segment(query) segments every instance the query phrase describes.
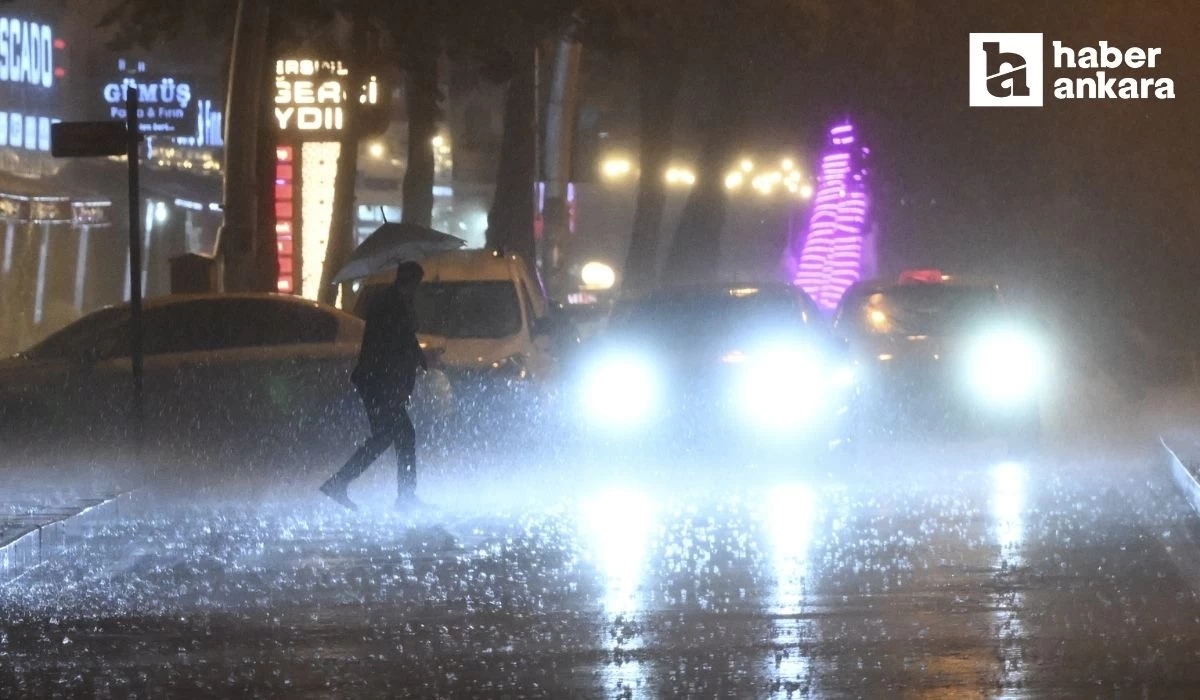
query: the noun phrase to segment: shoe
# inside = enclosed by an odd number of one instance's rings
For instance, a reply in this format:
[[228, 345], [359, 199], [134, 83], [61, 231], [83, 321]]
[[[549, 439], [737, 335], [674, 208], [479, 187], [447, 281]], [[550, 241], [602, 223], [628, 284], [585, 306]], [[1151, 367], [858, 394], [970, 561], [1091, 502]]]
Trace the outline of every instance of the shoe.
[[405, 492], [398, 496], [394, 506], [397, 511], [406, 512], [413, 512], [421, 510], [428, 506], [412, 492]]
[[324, 483], [319, 490], [325, 495], [349, 510], [356, 512], [358, 508], [356, 504], [348, 498], [346, 487], [337, 485], [332, 480]]

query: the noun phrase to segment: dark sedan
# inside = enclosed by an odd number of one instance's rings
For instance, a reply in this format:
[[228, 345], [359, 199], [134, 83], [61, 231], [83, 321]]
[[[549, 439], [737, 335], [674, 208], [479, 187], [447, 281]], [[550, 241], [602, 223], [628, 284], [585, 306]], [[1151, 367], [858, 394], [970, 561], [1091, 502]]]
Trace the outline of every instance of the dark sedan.
[[1029, 447], [1040, 439], [1039, 400], [1049, 373], [1050, 359], [1042, 332], [1010, 310], [995, 284], [961, 282], [936, 270], [906, 272], [899, 280], [861, 282], [846, 292], [835, 318], [835, 329], [849, 346], [858, 368], [861, 395], [860, 408], [865, 427], [890, 431], [898, 427], [934, 429], [954, 435], [999, 435], [1015, 446]]
[[655, 443], [694, 448], [737, 441], [759, 444], [836, 441], [836, 427], [845, 416], [853, 381], [852, 371], [833, 341], [816, 306], [800, 291], [784, 284], [710, 286], [667, 289], [617, 303], [605, 332], [593, 342], [575, 373], [573, 385], [577, 409], [592, 436], [619, 442]]

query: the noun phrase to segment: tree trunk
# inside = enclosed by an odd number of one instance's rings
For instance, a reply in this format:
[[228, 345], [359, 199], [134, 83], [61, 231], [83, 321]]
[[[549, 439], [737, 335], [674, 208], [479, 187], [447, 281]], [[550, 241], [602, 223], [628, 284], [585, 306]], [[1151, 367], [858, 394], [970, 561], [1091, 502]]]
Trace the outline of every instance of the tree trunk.
[[740, 88], [737, 76], [725, 75], [717, 90], [712, 90], [713, 101], [702, 125], [705, 143], [697, 169], [697, 179], [680, 218], [664, 269], [664, 277], [671, 283], [708, 282], [718, 279], [720, 262], [720, 238], [725, 221], [727, 193], [723, 180], [723, 172], [734, 159], [737, 139], [745, 119], [744, 90]]
[[252, 290], [259, 286], [255, 273], [258, 248], [263, 242], [256, 240], [257, 196], [257, 150], [263, 111], [264, 66], [272, 63], [267, 55], [271, 3], [266, 0], [242, 0], [238, 4], [234, 35], [231, 52], [225, 118], [225, 150], [223, 206], [223, 220], [218, 239], [218, 253], [225, 261], [225, 287], [227, 291]]
[[351, 21], [350, 37], [351, 51], [346, 79], [346, 98], [343, 104], [343, 125], [334, 188], [330, 229], [317, 299], [322, 303], [333, 304], [337, 298], [337, 286], [332, 281], [347, 259], [354, 246], [357, 178], [360, 131], [358, 116], [359, 108], [359, 87], [366, 79], [365, 62], [366, 22], [356, 15]]
[[494, 200], [489, 216], [486, 240], [489, 247], [501, 247], [520, 254], [530, 266], [534, 264], [535, 245], [533, 229], [536, 138], [535, 129], [536, 105], [533, 51], [532, 45], [516, 62], [515, 72], [508, 85], [504, 118], [504, 127]]
[[403, 198], [402, 221], [429, 227], [432, 221], [435, 162], [432, 141], [437, 133], [439, 91], [438, 84], [438, 48], [435, 42], [422, 42], [410, 47], [406, 63], [405, 90], [408, 124], [407, 164], [402, 187]]
[[672, 146], [671, 141], [676, 100], [680, 87], [680, 62], [649, 49], [641, 51], [639, 58], [639, 161], [643, 174], [640, 178], [630, 244], [623, 272], [622, 289], [635, 290], [653, 287], [657, 281], [660, 230], [666, 196], [666, 187], [662, 174], [669, 163]]
[[582, 46], [570, 35], [561, 38], [556, 49], [553, 72], [546, 112], [543, 169], [546, 186], [543, 214], [543, 249], [541, 253], [552, 298], [558, 298], [568, 291], [567, 268], [571, 234], [569, 224], [568, 186], [571, 177], [578, 98], [579, 76]]

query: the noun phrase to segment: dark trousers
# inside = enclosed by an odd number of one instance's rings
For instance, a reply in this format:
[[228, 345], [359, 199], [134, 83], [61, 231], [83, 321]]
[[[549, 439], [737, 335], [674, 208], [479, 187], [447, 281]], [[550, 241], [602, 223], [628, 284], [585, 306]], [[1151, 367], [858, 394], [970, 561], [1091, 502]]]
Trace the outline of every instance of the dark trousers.
[[409, 495], [416, 491], [416, 439], [414, 426], [407, 412], [408, 393], [402, 391], [358, 390], [367, 413], [371, 434], [364, 444], [354, 453], [332, 480], [343, 488], [357, 478], [390, 446], [395, 446], [398, 465], [398, 490], [401, 495]]

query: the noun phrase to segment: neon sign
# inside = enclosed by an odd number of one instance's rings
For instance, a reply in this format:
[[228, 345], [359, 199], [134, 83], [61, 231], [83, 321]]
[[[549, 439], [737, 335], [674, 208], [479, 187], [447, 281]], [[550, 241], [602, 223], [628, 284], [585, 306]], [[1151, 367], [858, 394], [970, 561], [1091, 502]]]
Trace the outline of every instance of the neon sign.
[[[278, 128], [283, 132], [336, 132], [344, 128], [343, 100], [347, 98], [344, 82], [348, 72], [341, 61], [329, 61], [283, 59], [276, 61], [276, 74], [274, 104], [274, 115]], [[376, 77], [372, 75], [358, 97], [360, 104], [377, 105], [379, 101], [379, 85]]]
[[860, 278], [864, 267], [865, 241], [870, 203], [865, 162], [870, 151], [859, 143], [852, 125], [847, 122], [833, 127], [829, 132], [827, 148], [822, 156], [814, 202], [793, 274], [793, 284], [802, 288], [818, 305], [827, 310], [835, 308], [848, 287]]
[[193, 127], [195, 118], [192, 84], [172, 77], [153, 77], [138, 75], [124, 78], [120, 82], [108, 83], [103, 89], [103, 98], [108, 107], [109, 119], [122, 120], [126, 118], [125, 99], [129, 89], [137, 90], [140, 105], [138, 113], [140, 131], [145, 134], [170, 136], [183, 134]]
[[49, 88], [53, 86], [54, 72], [52, 29], [49, 25], [26, 21], [20, 19], [0, 17], [0, 81], [23, 83], [36, 87]]

